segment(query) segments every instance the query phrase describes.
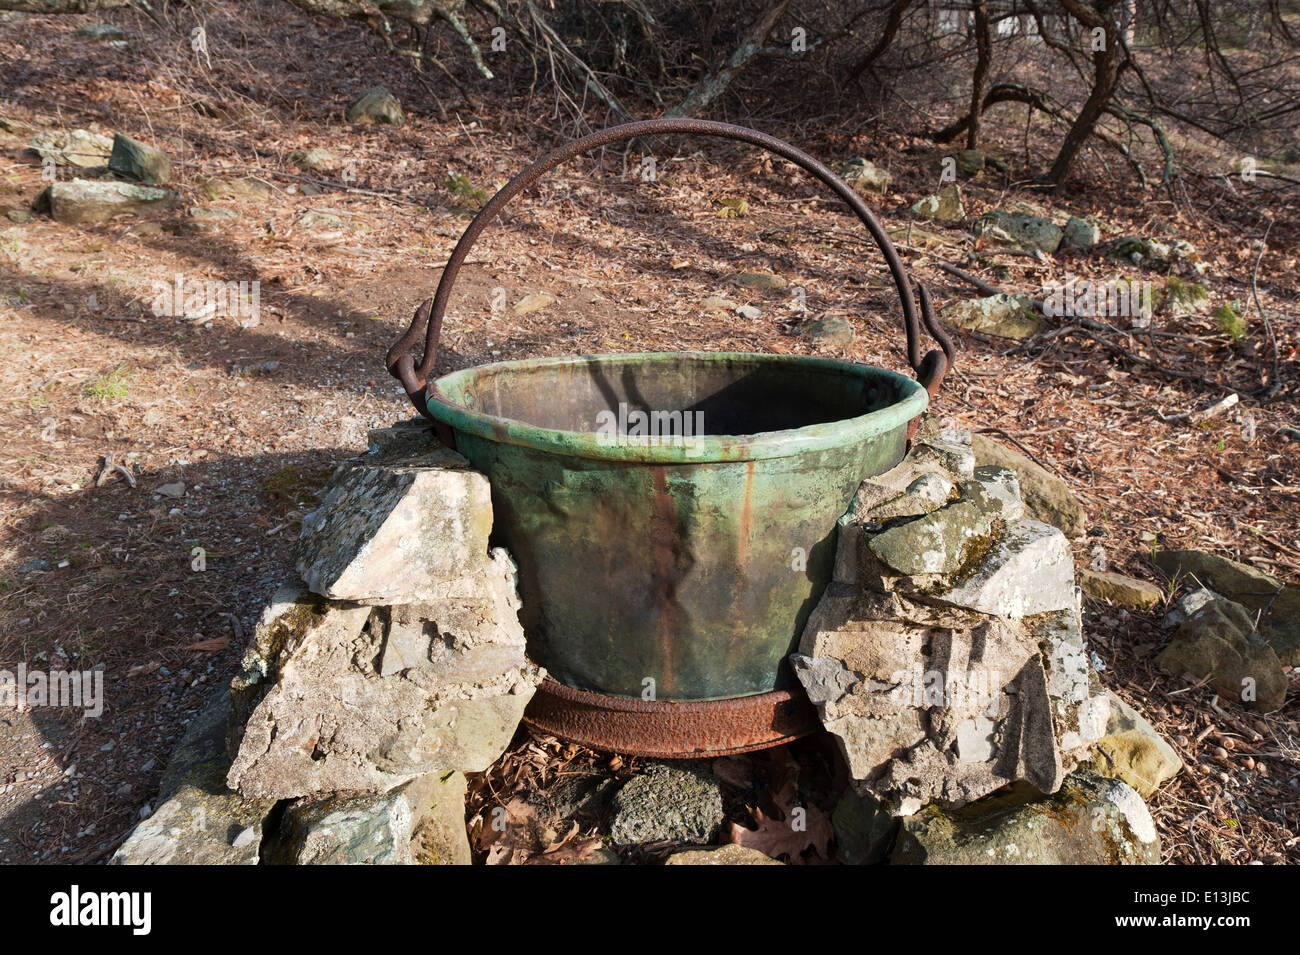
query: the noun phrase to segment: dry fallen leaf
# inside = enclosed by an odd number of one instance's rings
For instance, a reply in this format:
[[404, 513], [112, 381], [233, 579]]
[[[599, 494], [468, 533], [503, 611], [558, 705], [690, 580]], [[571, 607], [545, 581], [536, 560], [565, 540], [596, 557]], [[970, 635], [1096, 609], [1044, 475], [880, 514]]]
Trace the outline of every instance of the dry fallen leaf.
[[536, 865], [564, 865], [582, 862], [592, 857], [604, 844], [603, 838], [597, 834], [586, 838], [569, 841], [567, 836], [553, 849], [527, 860], [525, 864]]
[[537, 852], [535, 833], [537, 826], [536, 810], [524, 797], [516, 796], [503, 806], [499, 805], [485, 808], [481, 825], [476, 834], [479, 849], [487, 851], [486, 865], [512, 865], [523, 864]]
[[811, 846], [820, 860], [829, 859], [829, 844], [834, 834], [829, 816], [813, 807], [797, 807], [786, 820], [769, 819], [760, 809], [753, 810], [759, 828], [751, 830], [733, 822], [730, 827], [729, 842], [755, 849], [774, 859], [785, 856], [786, 861], [797, 864], [804, 861], [804, 852]]
[[752, 809], [759, 828], [751, 830], [733, 822], [730, 827], [729, 841], [759, 851], [773, 858], [785, 856], [787, 861], [796, 864], [806, 861], [803, 854], [811, 847], [821, 861], [829, 859], [829, 846], [834, 834], [829, 815], [815, 806], [800, 805], [799, 781], [801, 767], [788, 748], [783, 746], [770, 752], [769, 777], [772, 802], [783, 818], [775, 819], [759, 808]]

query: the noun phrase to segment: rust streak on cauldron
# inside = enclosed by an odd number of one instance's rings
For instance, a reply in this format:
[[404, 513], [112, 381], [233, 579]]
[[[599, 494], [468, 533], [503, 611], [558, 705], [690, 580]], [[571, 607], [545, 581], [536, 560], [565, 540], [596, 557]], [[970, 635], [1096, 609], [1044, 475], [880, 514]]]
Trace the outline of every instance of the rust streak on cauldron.
[[659, 611], [659, 629], [664, 670], [661, 674], [646, 674], [655, 678], [657, 689], [669, 693], [674, 691], [676, 684], [676, 653], [678, 641], [678, 618], [680, 610], [677, 599], [676, 586], [678, 556], [674, 553], [673, 542], [678, 536], [676, 506], [667, 483], [666, 466], [651, 467], [653, 488], [652, 515], [654, 562], [656, 570], [653, 586], [653, 600]]

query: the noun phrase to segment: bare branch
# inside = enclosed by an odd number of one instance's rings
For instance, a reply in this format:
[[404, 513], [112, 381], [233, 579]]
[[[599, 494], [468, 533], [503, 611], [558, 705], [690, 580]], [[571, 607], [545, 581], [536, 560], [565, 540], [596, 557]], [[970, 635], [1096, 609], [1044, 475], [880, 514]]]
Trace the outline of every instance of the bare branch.
[[702, 78], [679, 105], [669, 110], [665, 115], [671, 117], [690, 117], [697, 116], [728, 89], [732, 81], [763, 48], [764, 41], [775, 25], [790, 5], [791, 0], [775, 0], [763, 12], [750, 28], [739, 46], [735, 49], [722, 68]]

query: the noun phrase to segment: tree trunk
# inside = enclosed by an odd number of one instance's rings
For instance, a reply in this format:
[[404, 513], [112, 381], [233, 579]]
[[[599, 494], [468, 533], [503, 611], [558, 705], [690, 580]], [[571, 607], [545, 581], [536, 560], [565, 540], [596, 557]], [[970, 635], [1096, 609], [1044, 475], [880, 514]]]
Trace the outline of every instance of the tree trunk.
[[1135, 42], [1138, 11], [1137, 0], [1124, 0], [1121, 23], [1122, 27], [1124, 45], [1131, 50]]
[[864, 71], [871, 69], [876, 60], [887, 50], [895, 38], [901, 26], [904, 14], [915, 0], [895, 0], [888, 11], [883, 29], [877, 42], [868, 53], [853, 66], [847, 77], [849, 81], [856, 81]]
[[1091, 92], [1067, 134], [1048, 175], [1048, 180], [1054, 185], [1060, 185], [1115, 94], [1123, 68], [1127, 61], [1120, 44], [1119, 28], [1111, 13], [1111, 0], [1094, 0], [1095, 5], [1086, 3], [1082, 0], [1061, 0], [1062, 5], [1084, 29], [1082, 33], [1087, 42], [1091, 42], [1092, 31], [1099, 28], [1105, 32], [1101, 49], [1093, 51], [1094, 80]]
[[726, 91], [737, 74], [761, 51], [766, 38], [790, 4], [791, 0], [776, 0], [768, 6], [754, 23], [739, 45], [721, 68], [701, 79], [680, 104], [664, 113], [668, 117], [696, 117], [712, 102]]
[[991, 43], [989, 33], [989, 20], [985, 0], [975, 0], [972, 4], [977, 47], [977, 61], [972, 80], [972, 85], [970, 115], [971, 119], [967, 132], [967, 149], [977, 148], [984, 86], [989, 72], [991, 56]]

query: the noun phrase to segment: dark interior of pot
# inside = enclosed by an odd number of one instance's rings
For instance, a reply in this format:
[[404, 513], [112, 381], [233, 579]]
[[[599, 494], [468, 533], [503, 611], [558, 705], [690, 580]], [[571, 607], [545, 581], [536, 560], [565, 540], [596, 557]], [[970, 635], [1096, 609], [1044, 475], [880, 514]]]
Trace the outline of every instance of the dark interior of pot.
[[857, 417], [901, 401], [895, 381], [871, 367], [778, 356], [719, 356], [663, 353], [637, 356], [590, 356], [558, 362], [511, 362], [474, 368], [445, 378], [445, 398], [469, 410], [548, 429], [587, 432], [608, 428], [612, 418], [621, 433], [636, 427], [636, 412], [659, 416], [668, 427], [699, 435], [745, 435], [792, 429]]

